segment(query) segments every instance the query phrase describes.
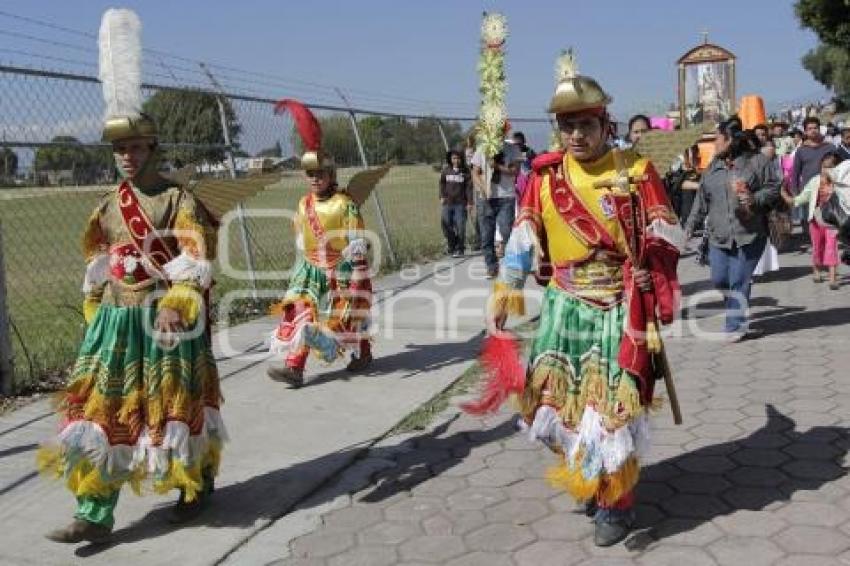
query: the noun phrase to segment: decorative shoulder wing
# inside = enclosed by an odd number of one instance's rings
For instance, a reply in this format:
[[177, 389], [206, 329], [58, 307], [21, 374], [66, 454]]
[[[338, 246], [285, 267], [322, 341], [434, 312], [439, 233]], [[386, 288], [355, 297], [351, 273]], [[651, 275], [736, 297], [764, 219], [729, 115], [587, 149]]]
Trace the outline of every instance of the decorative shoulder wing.
[[267, 187], [280, 181], [280, 173], [276, 172], [257, 175], [252, 175], [235, 179], [225, 179], [205, 178], [195, 181], [190, 180], [194, 173], [193, 169], [184, 168], [173, 174], [170, 178], [191, 192], [213, 216], [217, 220], [240, 203], [262, 191]]
[[653, 130], [641, 136], [640, 140], [635, 144], [634, 148], [641, 156], [646, 158], [654, 164], [658, 171], [667, 172], [678, 157], [699, 141], [706, 132], [706, 126], [700, 125], [680, 130], [665, 131], [661, 130]]
[[350, 180], [345, 191], [358, 206], [362, 206], [381, 179], [387, 174], [391, 167], [390, 163], [380, 167], [372, 168], [361, 171], [355, 174]]

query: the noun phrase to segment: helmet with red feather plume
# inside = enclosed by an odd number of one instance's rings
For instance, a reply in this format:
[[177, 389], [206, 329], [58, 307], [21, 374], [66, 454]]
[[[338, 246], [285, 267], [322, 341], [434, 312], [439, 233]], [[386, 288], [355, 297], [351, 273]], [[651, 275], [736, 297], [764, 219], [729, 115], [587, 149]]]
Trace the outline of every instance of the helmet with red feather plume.
[[335, 178], [336, 168], [333, 157], [322, 150], [321, 145], [322, 132], [320, 124], [314, 114], [302, 103], [293, 99], [283, 99], [276, 103], [274, 110], [275, 114], [284, 114], [287, 110], [292, 116], [297, 130], [302, 142], [304, 150], [301, 160], [302, 168], [306, 171], [326, 170]]

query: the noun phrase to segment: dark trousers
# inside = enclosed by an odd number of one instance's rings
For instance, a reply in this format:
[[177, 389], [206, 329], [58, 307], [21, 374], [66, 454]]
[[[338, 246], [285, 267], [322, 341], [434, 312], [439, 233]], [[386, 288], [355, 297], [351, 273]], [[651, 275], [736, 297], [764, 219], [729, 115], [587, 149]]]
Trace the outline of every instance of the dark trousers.
[[481, 219], [483, 215], [484, 206], [483, 203], [484, 199], [475, 191], [474, 202], [474, 207], [472, 223], [473, 227], [473, 232], [471, 244], [472, 249], [476, 251], [481, 249]]
[[497, 225], [505, 244], [509, 240], [515, 217], [516, 198], [492, 198], [483, 200], [483, 213], [481, 219], [482, 248], [485, 261], [488, 271], [496, 271], [498, 267], [498, 259], [495, 252], [495, 234]]
[[451, 204], [442, 206], [441, 227], [447, 243], [447, 249], [448, 253], [458, 252], [463, 253], [465, 249], [465, 238], [467, 215], [467, 210], [465, 205], [461, 204]]
[[677, 213], [683, 226], [684, 226], [688, 219], [697, 193], [697, 191], [687, 190], [681, 190], [680, 192], [679, 209]]
[[713, 246], [709, 250], [709, 256], [712, 284], [723, 293], [726, 312], [724, 331], [729, 332], [745, 331], [747, 327], [747, 313], [751, 292], [751, 286], [753, 273], [764, 251], [767, 240], [766, 236], [761, 236], [749, 244], [740, 247], [735, 245], [729, 250]]

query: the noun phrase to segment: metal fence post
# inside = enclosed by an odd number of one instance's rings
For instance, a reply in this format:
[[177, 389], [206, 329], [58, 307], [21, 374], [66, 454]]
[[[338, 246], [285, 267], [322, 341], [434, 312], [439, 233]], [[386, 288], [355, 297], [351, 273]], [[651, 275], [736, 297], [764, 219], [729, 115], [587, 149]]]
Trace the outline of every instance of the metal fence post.
[[[379, 222], [384, 238], [390, 260], [393, 265], [397, 265], [397, 260], [388, 229], [385, 215], [380, 198], [378, 197], [377, 192], [373, 190], [371, 195], [376, 208]], [[358, 128], [355, 114], [348, 100], [339, 88], [335, 88], [337, 93], [349, 109], [349, 117], [352, 129], [356, 140], [363, 168], [367, 170], [369, 166]]]
[[[226, 113], [223, 99], [222, 88], [206, 65], [201, 61], [199, 64], [208, 77], [218, 93], [216, 97], [224, 141], [226, 146], [225, 153], [227, 159], [229, 172], [232, 179], [237, 177]], [[239, 202], [236, 209], [240, 229], [241, 243], [248, 267], [249, 277], [252, 288], [252, 298], [257, 301], [257, 287], [255, 271], [255, 261], [250, 242], [243, 204]]]
[[448, 152], [450, 148], [441, 121], [438, 119], [436, 119], [437, 126], [446, 152]]
[[11, 328], [6, 289], [5, 268], [3, 249], [2, 224], [0, 224], [0, 395], [7, 396], [11, 395], [13, 391], [14, 377], [13, 355], [11, 345]]

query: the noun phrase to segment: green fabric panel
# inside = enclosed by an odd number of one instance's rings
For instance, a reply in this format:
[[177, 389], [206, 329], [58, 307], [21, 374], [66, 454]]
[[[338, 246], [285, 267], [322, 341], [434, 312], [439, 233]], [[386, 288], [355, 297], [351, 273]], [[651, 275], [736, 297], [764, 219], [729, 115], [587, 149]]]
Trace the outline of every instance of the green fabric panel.
[[619, 384], [621, 373], [617, 360], [625, 322], [625, 308], [621, 303], [606, 310], [586, 303], [573, 297], [560, 289], [551, 286], [546, 289], [541, 310], [540, 324], [531, 351], [531, 359], [532, 363], [547, 352], [559, 353], [567, 356], [576, 372], [577, 383], [581, 381], [581, 358], [595, 346], [600, 349], [600, 358], [608, 363], [608, 383], [609, 391], [614, 391]]
[[82, 519], [94, 524], [100, 525], [111, 529], [114, 525], [114, 511], [121, 491], [117, 490], [107, 497], [83, 496], [77, 497], [77, 510], [75, 514], [75, 518]]

